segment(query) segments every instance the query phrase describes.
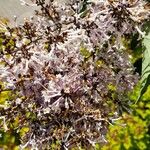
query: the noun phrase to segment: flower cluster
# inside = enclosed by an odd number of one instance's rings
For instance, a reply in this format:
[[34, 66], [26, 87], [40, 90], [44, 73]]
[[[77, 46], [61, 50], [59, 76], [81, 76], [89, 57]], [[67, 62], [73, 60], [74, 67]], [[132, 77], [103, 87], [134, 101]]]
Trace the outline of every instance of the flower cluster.
[[[7, 130], [15, 129], [19, 133], [24, 126], [28, 127], [29, 129], [25, 136], [21, 137], [21, 148], [30, 147], [41, 149], [49, 149], [51, 144], [59, 141], [61, 148], [66, 149], [79, 146], [89, 147], [96, 143], [102, 143], [106, 142], [105, 137], [108, 125], [113, 123], [116, 118], [124, 111], [129, 111], [127, 106], [131, 103], [128, 99], [128, 93], [132, 90], [138, 79], [138, 76], [134, 74], [134, 69], [131, 63], [122, 39], [127, 35], [137, 32], [144, 33], [140, 31], [143, 20], [149, 19], [150, 12], [148, 4], [142, 0], [134, 1], [127, 1], [95, 0], [83, 1], [73, 0], [62, 2], [55, 0], [36, 0], [35, 3], [40, 8], [36, 11], [36, 15], [29, 20], [26, 20], [23, 25], [19, 25], [13, 28], [6, 27], [6, 31], [0, 33], [1, 42], [0, 51], [0, 59], [1, 63], [0, 74], [0, 78], [5, 86], [5, 90], [11, 90], [13, 95], [4, 108], [0, 108], [0, 115], [6, 119]], [[18, 122], [15, 128], [16, 118]], [[22, 0], [25, 5], [27, 3]]]

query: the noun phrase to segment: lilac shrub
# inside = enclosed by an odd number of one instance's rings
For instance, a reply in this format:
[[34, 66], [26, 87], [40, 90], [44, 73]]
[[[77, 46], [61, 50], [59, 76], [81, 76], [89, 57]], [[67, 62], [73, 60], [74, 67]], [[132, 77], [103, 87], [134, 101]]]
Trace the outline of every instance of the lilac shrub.
[[[24, 126], [30, 128], [25, 135], [20, 137], [20, 148], [50, 149], [52, 143], [58, 142], [62, 149], [66, 149], [76, 147], [82, 147], [86, 148], [92, 146], [96, 143], [106, 143], [105, 136], [107, 132], [108, 125], [113, 123], [115, 119], [119, 117], [123, 111], [129, 111], [130, 100], [128, 98], [128, 94], [133, 88], [138, 80], [138, 75], [134, 74], [134, 68], [129, 60], [129, 56], [127, 52], [122, 39], [134, 33], [139, 33], [139, 38], [145, 34], [140, 29], [144, 20], [149, 19], [149, 5], [145, 2], [141, 0], [135, 1], [116, 1], [98, 0], [80, 1], [76, 0], [64, 1], [59, 2], [54, 0], [44, 1], [46, 0], [35, 0], [34, 5], [38, 5], [39, 9], [35, 11], [36, 15], [27, 20], [21, 25], [17, 25], [14, 28], [6, 27], [5, 31], [0, 33], [1, 40], [0, 55], [1, 66], [0, 71], [0, 79], [5, 85], [4, 90], [12, 90], [12, 97], [7, 102], [4, 107], [0, 108], [0, 115], [5, 118], [5, 122], [1, 123], [1, 128], [4, 123], [6, 131], [14, 129], [19, 134]], [[26, 5], [33, 5], [22, 0], [22, 3]], [[17, 125], [15, 126], [16, 119], [18, 119]]]

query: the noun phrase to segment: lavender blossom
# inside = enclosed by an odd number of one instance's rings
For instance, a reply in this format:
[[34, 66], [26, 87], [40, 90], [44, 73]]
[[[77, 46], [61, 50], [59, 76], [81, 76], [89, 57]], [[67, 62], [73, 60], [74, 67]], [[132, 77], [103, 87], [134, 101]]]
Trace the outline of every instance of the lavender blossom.
[[[40, 6], [41, 10], [36, 11], [36, 14], [32, 20], [25, 21], [24, 24], [13, 28], [7, 27], [7, 32], [1, 32], [0, 35], [2, 42], [0, 58], [1, 63], [0, 76], [1, 81], [6, 84], [6, 88], [11, 90], [14, 96], [7, 108], [0, 108], [0, 116], [4, 115], [8, 131], [12, 128], [11, 123], [15, 122], [15, 118], [20, 118], [16, 128], [18, 134], [24, 126], [29, 126], [29, 132], [23, 137], [21, 137], [21, 143], [20, 147], [24, 148], [49, 149], [52, 143], [59, 141], [61, 148], [66, 149], [82, 146], [87, 149], [97, 143], [106, 143], [105, 136], [107, 132], [109, 124], [119, 117], [123, 110], [127, 110], [129, 104], [128, 95], [138, 81], [138, 76], [134, 74], [134, 69], [129, 60], [129, 55], [125, 52], [126, 48], [123, 44], [122, 40], [128, 34], [138, 32], [134, 25], [141, 27], [144, 20], [149, 19], [150, 13], [147, 3], [141, 0], [137, 1], [111, 1], [89, 0], [85, 7], [82, 11], [83, 3], [77, 0], [66, 1], [64, 4], [54, 1], [36, 0], [34, 4]], [[26, 4], [25, 0], [21, 3]]]

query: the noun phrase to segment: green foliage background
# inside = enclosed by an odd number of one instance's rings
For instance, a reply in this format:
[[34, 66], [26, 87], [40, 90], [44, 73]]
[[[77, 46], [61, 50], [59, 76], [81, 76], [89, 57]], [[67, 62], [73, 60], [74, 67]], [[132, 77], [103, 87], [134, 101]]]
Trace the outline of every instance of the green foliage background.
[[135, 89], [130, 93], [129, 98], [133, 101], [133, 105], [131, 106], [132, 112], [133, 113], [129, 114], [124, 113], [122, 119], [118, 120], [115, 124], [110, 126], [110, 130], [107, 136], [108, 142], [105, 146], [101, 147], [99, 147], [99, 149], [106, 150], [149, 150], [150, 148], [150, 22], [147, 22], [144, 27], [144, 31], [146, 34], [143, 40], [141, 41], [142, 43], [139, 47], [135, 47], [133, 55], [133, 59], [138, 60], [140, 55], [139, 55], [141, 52], [142, 56], [142, 66], [141, 71], [142, 69], [141, 79], [139, 83]]

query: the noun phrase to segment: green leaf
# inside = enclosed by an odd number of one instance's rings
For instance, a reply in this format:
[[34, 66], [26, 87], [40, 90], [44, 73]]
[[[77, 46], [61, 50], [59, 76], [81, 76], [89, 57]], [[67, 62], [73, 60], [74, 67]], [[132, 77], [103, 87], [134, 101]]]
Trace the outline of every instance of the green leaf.
[[147, 89], [150, 84], [150, 32], [148, 32], [148, 33], [144, 38], [142, 43], [143, 43], [144, 50], [143, 55], [142, 70], [141, 86], [141, 88], [140, 93], [136, 102], [136, 103], [140, 100], [143, 95], [147, 90]]
[[80, 51], [81, 55], [85, 58], [89, 58], [91, 55], [91, 53], [87, 50], [88, 49], [83, 46], [81, 46]]

